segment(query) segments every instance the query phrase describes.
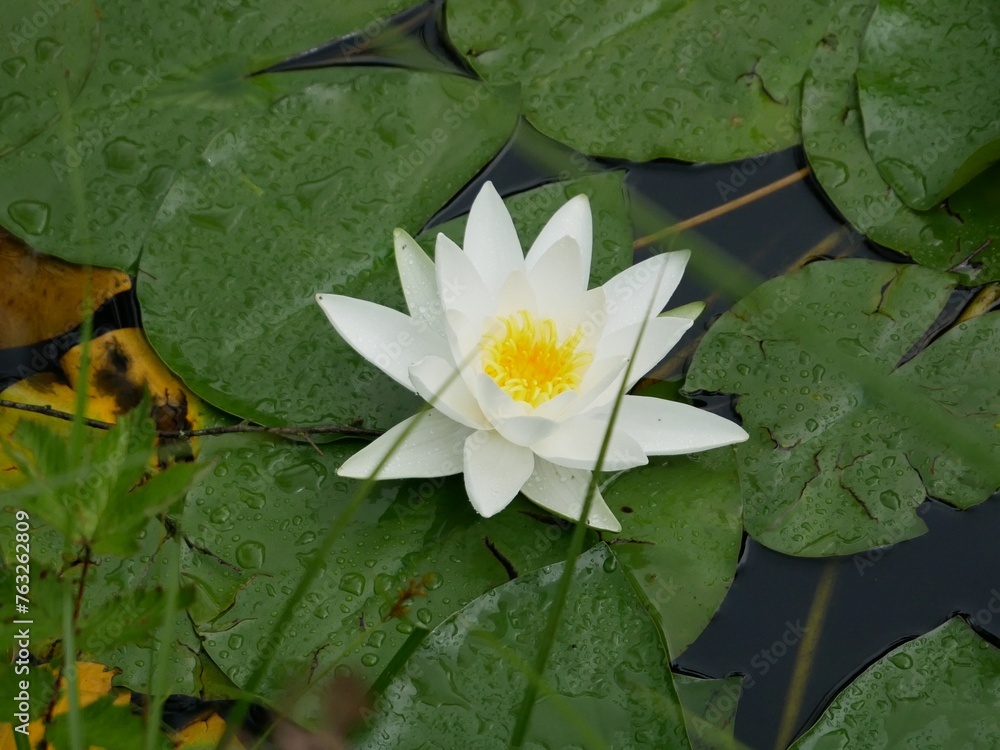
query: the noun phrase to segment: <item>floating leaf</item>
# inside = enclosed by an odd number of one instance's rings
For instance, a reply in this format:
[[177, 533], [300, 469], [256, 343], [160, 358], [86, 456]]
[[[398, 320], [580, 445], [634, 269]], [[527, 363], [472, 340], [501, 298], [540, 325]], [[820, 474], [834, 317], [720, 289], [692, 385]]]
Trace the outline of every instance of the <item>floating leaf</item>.
[[925, 750], [933, 748], [991, 748], [1000, 745], [1000, 651], [976, 635], [961, 618], [953, 618], [938, 628], [891, 651], [866, 670], [838, 694], [816, 723], [792, 746], [793, 750], [823, 750], [847, 747], [903, 747]]
[[229, 412], [269, 424], [338, 423], [360, 419], [368, 425], [388, 427], [413, 412], [419, 400], [357, 356], [330, 327], [313, 297], [318, 291], [373, 297], [383, 303], [403, 300], [392, 254], [392, 229], [398, 225], [414, 232], [496, 152], [515, 124], [504, 105], [505, 97], [477, 83], [455, 77], [398, 73], [360, 73], [328, 70], [325, 84], [306, 85], [300, 74], [284, 74], [272, 80], [274, 106], [232, 124], [208, 146], [202, 163], [182, 173], [168, 195], [143, 252], [138, 289], [147, 335], [164, 360], [196, 393]]
[[560, 4], [531, 0], [527, 2], [474, 0], [447, 4], [449, 34], [477, 72], [493, 84], [522, 84], [522, 112], [537, 129], [585, 153], [643, 161], [661, 157], [720, 162], [783, 149], [799, 141], [800, 82], [812, 52], [833, 12], [830, 2], [782, 0], [752, 9], [739, 0], [717, 2], [662, 0], [627, 9], [614, 3]]
[[[565, 747], [571, 739], [582, 746], [689, 748], [679, 701], [671, 680], [667, 657], [656, 630], [609, 550], [603, 544], [582, 555], [576, 565], [559, 634], [551, 653], [526, 740], [530, 746]], [[514, 724], [518, 698], [529, 684], [527, 674], [547, 622], [565, 563], [559, 563], [500, 587], [476, 599], [439, 626], [427, 637], [386, 689], [368, 731], [357, 743], [364, 749], [429, 746], [443, 737], [460, 746], [507, 746]]]
[[[153, 520], [139, 535], [140, 553], [130, 558], [107, 556], [99, 558], [91, 568], [91, 579], [86, 588], [83, 613], [87, 619], [98, 618], [103, 611], [122, 611], [123, 619], [116, 627], [112, 621], [108, 631], [96, 628], [83, 644], [91, 656], [120, 670], [116, 683], [142, 693], [150, 693], [149, 678], [153, 664], [165, 669], [165, 683], [170, 694], [194, 695], [208, 699], [234, 697], [237, 691], [224, 688], [193, 627], [190, 613], [196, 612], [209, 619], [218, 615], [233, 599], [248, 577], [222, 564], [211, 555], [195, 549], [184, 539], [168, 537], [161, 523]], [[166, 586], [166, 576], [175, 574], [169, 563], [171, 556], [179, 553], [182, 567], [180, 608], [173, 623], [174, 641], [168, 645], [156, 639], [156, 630], [163, 622], [162, 616], [152, 617], [150, 630], [141, 637], [135, 632], [125, 639], [125, 624], [143, 619], [145, 610], [133, 605], [132, 590], [160, 591], [153, 586]], [[210, 594], [204, 589], [210, 584], [216, 587]], [[171, 545], [180, 545], [180, 551], [170, 549]], [[118, 638], [110, 637], [120, 630]]]
[[42, 3], [15, 0], [5, 6], [2, 32], [5, 40], [0, 65], [0, 156], [28, 141], [56, 119], [62, 109], [75, 99], [92, 73], [99, 46], [99, 12], [93, 0]]
[[[0, 222], [42, 251], [74, 261], [132, 269], [150, 222], [179, 170], [202, 159], [207, 146], [239, 119], [258, 118], [271, 102], [266, 76], [249, 76], [289, 55], [309, 49], [361, 27], [385, 29], [391, 16], [411, 4], [402, 0], [360, 0], [350, 3], [326, 3], [313, 0], [243, 0], [213, 6], [192, 4], [181, 9], [150, 3], [102, 4], [100, 10], [100, 45], [91, 67], [75, 48], [92, 48], [97, 40], [96, 16], [92, 2], [59, 4], [40, 35], [16, 55], [0, 63], [0, 100], [9, 89], [6, 106], [18, 122], [13, 131], [0, 127], [9, 139], [48, 120], [73, 101], [60, 123], [0, 160]], [[45, 76], [53, 82], [25, 101], [8, 99], [28, 89], [10, 78], [9, 67], [20, 68], [17, 57], [30, 58], [49, 36], [68, 46], [37, 75], [26, 67], [20, 75]], [[14, 26], [47, 13], [36, 0], [13, 0], [4, 13]], [[83, 84], [78, 97], [60, 97], [59, 84], [66, 69], [70, 72], [69, 92]], [[136, 29], [142, 30], [143, 45], [134, 44]], [[321, 74], [308, 74], [314, 83]]]
[[[170, 431], [192, 429], [202, 425], [204, 408], [198, 398], [165, 366], [150, 346], [143, 332], [136, 328], [124, 328], [102, 334], [92, 341], [90, 353], [91, 360], [88, 375], [88, 408], [95, 408], [103, 415], [100, 419], [113, 422], [121, 415], [135, 408], [148, 391], [151, 403], [150, 415], [158, 430]], [[75, 384], [79, 380], [82, 345], [69, 349], [59, 362], [68, 381]]]
[[85, 290], [90, 294], [91, 309], [95, 309], [115, 295], [131, 288], [131, 282], [126, 274], [116, 270], [78, 267], [48, 256], [39, 255], [0, 229], [0, 277], [4, 280], [0, 291], [0, 318], [5, 322], [0, 331], [0, 349], [24, 346], [56, 337], [78, 326], [82, 322]]
[[1000, 255], [994, 247], [1000, 235], [1000, 214], [995, 210], [1000, 200], [1000, 167], [995, 166], [949, 197], [947, 204], [927, 211], [915, 211], [904, 204], [879, 173], [865, 143], [861, 113], [854, 76], [858, 64], [860, 44], [876, 0], [846, 0], [814, 55], [804, 82], [802, 109], [803, 139], [809, 162], [824, 191], [852, 225], [880, 244], [911, 256], [919, 263], [944, 271], [956, 267], [981, 282], [1000, 279]]
[[[110, 747], [143, 750], [141, 721], [129, 711], [130, 693], [112, 688], [112, 680], [117, 672], [100, 663], [77, 661], [75, 675], [84, 733], [91, 741], [88, 746]], [[59, 681], [59, 696], [52, 710], [53, 722], [47, 726], [42, 717], [49, 705], [35, 702], [30, 713], [33, 719], [27, 726], [27, 736], [31, 748], [41, 747], [43, 738], [57, 748], [71, 747], [65, 722], [69, 707], [66, 676], [61, 673]], [[48, 664], [32, 666], [29, 692], [38, 695], [42, 686], [51, 697], [53, 667]], [[0, 724], [0, 746], [13, 749], [15, 745], [12, 724]], [[108, 723], [117, 723], [113, 729]]]
[[760, 542], [782, 552], [812, 556], [846, 554], [907, 539], [926, 530], [915, 509], [928, 494], [963, 508], [984, 501], [1000, 484], [995, 450], [1000, 447], [1000, 395], [993, 380], [982, 375], [1000, 367], [1000, 314], [987, 314], [956, 326], [910, 360], [911, 348], [921, 341], [942, 310], [955, 283], [954, 277], [922, 268], [858, 260], [820, 262], [762, 285], [713, 325], [696, 353], [685, 388], [734, 393], [750, 439], [736, 448], [748, 532]]
[[[197, 719], [176, 732], [172, 735], [176, 750], [215, 750], [226, 729], [226, 722], [217, 714], [213, 714], [204, 719]], [[245, 746], [238, 739], [234, 738], [227, 741], [227, 749], [232, 750], [245, 750]]]
[[857, 71], [859, 98], [867, 145], [881, 174], [905, 203], [918, 210], [929, 210], [1000, 158], [1000, 87], [996, 87], [997, 50], [1000, 45], [1000, 10], [992, 0], [880, 0], [865, 33], [862, 56]]
[[[460, 476], [400, 482], [379, 482], [337, 538], [322, 575], [317, 577], [291, 622], [261, 692], [267, 702], [280, 702], [287, 689], [309, 690], [309, 697], [289, 708], [298, 719], [314, 719], [321, 709], [319, 688], [339, 664], [354, 669], [362, 678], [375, 678], [415, 627], [431, 627], [477, 596], [517, 575], [564, 558], [572, 527], [536, 511], [535, 506], [521, 500], [491, 519], [480, 518], [469, 504]], [[337, 478], [335, 470], [360, 447], [353, 440], [326, 444], [320, 456], [312, 448], [262, 436], [229, 435], [205, 443], [200, 459], [214, 462], [214, 469], [189, 492], [183, 523], [192, 544], [241, 571], [248, 580], [225, 611], [194, 622], [206, 650], [237, 686], [245, 685], [262, 645], [275, 626], [277, 615], [322, 540], [348, 504], [358, 484]]]
[[715, 750], [738, 747], [734, 739], [735, 717], [743, 687], [743, 678], [739, 676], [716, 679], [701, 679], [685, 675], [674, 674], [674, 684], [684, 710], [692, 750]]
[[659, 615], [671, 654], [676, 658], [701, 632], [718, 609], [734, 578], [742, 541], [742, 499], [732, 448], [726, 448], [707, 453], [653, 460], [650, 465], [627, 472], [613, 481], [602, 493], [623, 526], [614, 548], [618, 557]]

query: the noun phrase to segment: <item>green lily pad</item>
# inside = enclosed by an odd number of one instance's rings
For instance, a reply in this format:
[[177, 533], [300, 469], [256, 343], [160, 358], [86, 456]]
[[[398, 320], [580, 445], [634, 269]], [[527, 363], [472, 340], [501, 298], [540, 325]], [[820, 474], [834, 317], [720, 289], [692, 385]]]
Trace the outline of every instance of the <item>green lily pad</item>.
[[[588, 196], [593, 218], [594, 241], [590, 281], [590, 287], [600, 286], [632, 264], [632, 231], [625, 199], [624, 172], [612, 171], [543, 186], [514, 195], [505, 200], [523, 246], [528, 247], [555, 211], [571, 198], [583, 193]], [[429, 253], [433, 253], [434, 238], [441, 232], [461, 245], [468, 217], [465, 215], [427, 230], [417, 238]]]
[[996, 86], [997, 50], [1000, 46], [1000, 7], [991, 0], [879, 0], [866, 32], [857, 76], [860, 103], [868, 147], [880, 172], [906, 204], [918, 210], [930, 209], [1000, 158], [1000, 87]]
[[[390, 17], [410, 4], [399, 0], [364, 0], [354, 3], [326, 3], [315, 0], [242, 0], [217, 6], [193, 4], [182, 8], [152, 3], [102, 4], [99, 27], [100, 47], [91, 67], [75, 62], [80, 55], [67, 49], [42, 76], [61, 75], [65, 66], [73, 70], [68, 86], [84, 85], [61, 121], [0, 161], [0, 222], [35, 248], [72, 261], [133, 269], [150, 223], [178, 172], [205, 159], [204, 150], [235, 122], [261, 118], [274, 101], [267, 76], [248, 77], [268, 65], [359, 28], [384, 30]], [[60, 11], [40, 33], [73, 40], [72, 47], [95, 44], [93, 7], [88, 2], [68, 4], [74, 11]], [[6, 105], [15, 109], [19, 123], [9, 138], [66, 108], [59, 95], [48, 96], [52, 82], [37, 99]], [[27, 0], [14, 0], [24, 11], [12, 19], [37, 14], [47, 5]], [[308, 84], [323, 80], [322, 74], [306, 74]], [[366, 168], [367, 173], [381, 173], [386, 164]], [[385, 132], [386, 139], [400, 138], [401, 134]]]
[[585, 153], [643, 161], [659, 157], [721, 162], [785, 148], [798, 142], [801, 77], [834, 9], [832, 2], [781, 0], [753, 9], [738, 0], [660, 0], [632, 8], [612, 3], [558, 4], [537, 0], [527, 2], [472, 0], [447, 4], [448, 31], [459, 50], [482, 77], [496, 84], [520, 83], [523, 87], [521, 110], [537, 129]]
[[[162, 525], [154, 520], [139, 536], [140, 552], [137, 556], [124, 558], [104, 557], [92, 568], [94, 575], [87, 587], [84, 612], [96, 618], [101, 612], [114, 611], [118, 624], [113, 620], [108, 627], [95, 631], [91, 641], [80, 644], [90, 658], [121, 670], [114, 683], [142, 693], [148, 693], [152, 666], [165, 660], [167, 665], [166, 683], [171, 694], [206, 696], [209, 692], [201, 678], [210, 659], [204, 651], [193, 624], [194, 619], [210, 620], [218, 616], [231, 605], [237, 593], [246, 583], [250, 575], [193, 546], [182, 537], [168, 537]], [[111, 642], [109, 634], [121, 629], [121, 623], [139, 614], [129, 604], [129, 593], [143, 587], [163, 586], [174, 573], [169, 562], [174, 554], [180, 554], [181, 575], [180, 584], [186, 592], [174, 621], [173, 646], [166, 648], [154, 638], [163, 621], [160, 615], [142, 638], [132, 638], [122, 643]], [[170, 549], [179, 544], [179, 550]]]
[[0, 156], [30, 140], [58, 117], [61, 108], [69, 105], [82, 89], [91, 72], [99, 47], [99, 16], [93, 0], [77, 2], [13, 0], [5, 7], [0, 32], [5, 40], [0, 67]]
[[670, 652], [675, 659], [698, 636], [718, 609], [734, 578], [742, 542], [742, 500], [733, 449], [725, 448], [707, 453], [661, 459], [619, 476], [602, 493], [624, 528], [615, 542], [616, 555], [659, 615]]
[[792, 746], [792, 750], [822, 750], [851, 747], [903, 747], [921, 750], [952, 748], [995, 748], [1000, 740], [1000, 651], [982, 639], [960, 618], [954, 618], [938, 628], [891, 651], [866, 670], [837, 695], [815, 724]]
[[[377, 676], [416, 627], [431, 628], [477, 596], [517, 575], [565, 558], [572, 527], [537, 511], [536, 507], [520, 500], [490, 520], [477, 515], [467, 500], [460, 476], [402, 482], [379, 482], [336, 541], [331, 554], [292, 621], [261, 692], [266, 701], [278, 703], [287, 689], [305, 689], [310, 693], [290, 709], [306, 721], [318, 710], [314, 689], [340, 669], [349, 668], [368, 680]], [[358, 483], [336, 477], [336, 468], [359, 448], [355, 440], [326, 444], [320, 456], [310, 446], [259, 436], [232, 435], [214, 438], [203, 445], [201, 459], [215, 462], [215, 468], [190, 491], [183, 525], [192, 542], [249, 577], [228, 609], [205, 620], [192, 611], [204, 649], [237, 686], [245, 686], [263, 642], [274, 626], [276, 617], [325, 534], [348, 503]]]
[[817, 48], [804, 81], [802, 112], [803, 141], [812, 170], [826, 194], [851, 224], [876, 242], [910, 256], [919, 263], [940, 270], [958, 269], [978, 282], [1000, 280], [1000, 255], [995, 248], [1000, 232], [1000, 214], [995, 209], [1000, 200], [1000, 167], [994, 166], [952, 195], [944, 205], [917, 212], [905, 204], [880, 174], [866, 145], [855, 77], [863, 35], [876, 0], [846, 0]]
[[161, 357], [199, 396], [232, 413], [268, 424], [339, 423], [361, 420], [369, 426], [389, 427], [415, 411], [420, 401], [359, 357], [332, 329], [313, 299], [317, 292], [337, 292], [397, 305], [403, 300], [392, 252], [392, 229], [399, 226], [415, 231], [497, 151], [515, 125], [504, 95], [462, 78], [394, 71], [364, 74], [333, 69], [321, 85], [292, 73], [272, 77], [273, 105], [267, 110], [229, 124], [203, 151], [203, 161], [178, 175], [145, 242], [137, 287], [147, 336]]
[[[530, 747], [565, 747], [570, 736], [580, 746], [690, 748], [679, 703], [669, 672], [668, 659], [657, 632], [610, 551], [602, 544], [581, 556], [575, 569], [563, 621], [543, 678], [545, 685], [536, 703], [526, 741]], [[565, 563], [560, 563], [515, 580], [473, 601], [430, 633], [387, 689], [357, 747], [362, 749], [434, 746], [443, 736], [456, 747], [504, 747], [509, 743], [519, 699], [529, 682], [524, 670], [533, 661]]]
[[738, 747], [734, 737], [736, 711], [743, 687], [743, 678], [739, 676], [715, 679], [701, 679], [686, 675], [674, 674], [674, 684], [684, 710], [692, 750], [719, 750], [724, 747], [733, 750]]
[[997, 452], [1000, 445], [1000, 394], [991, 378], [983, 376], [1000, 366], [1000, 315], [991, 313], [957, 325], [907, 362], [912, 350], [936, 320], [956, 283], [954, 277], [918, 267], [859, 260], [820, 262], [762, 285], [713, 325], [695, 355], [685, 389], [734, 393], [750, 439], [736, 447], [747, 531], [764, 545], [786, 553], [810, 556], [846, 554], [907, 539], [926, 531], [914, 508], [929, 494], [963, 509], [985, 500], [1000, 484]]

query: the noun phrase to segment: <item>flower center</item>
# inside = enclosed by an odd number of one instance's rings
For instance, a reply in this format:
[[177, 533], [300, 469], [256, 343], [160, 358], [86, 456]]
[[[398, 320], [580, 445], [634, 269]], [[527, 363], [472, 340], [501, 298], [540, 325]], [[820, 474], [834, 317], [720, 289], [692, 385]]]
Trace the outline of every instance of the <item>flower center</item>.
[[568, 390], [578, 390], [584, 374], [593, 359], [592, 352], [578, 348], [584, 332], [579, 328], [560, 343], [554, 321], [547, 318], [537, 319], [525, 309], [512, 315], [498, 320], [503, 329], [485, 335], [480, 344], [483, 355], [483, 370], [504, 390], [516, 400], [526, 402], [534, 408]]

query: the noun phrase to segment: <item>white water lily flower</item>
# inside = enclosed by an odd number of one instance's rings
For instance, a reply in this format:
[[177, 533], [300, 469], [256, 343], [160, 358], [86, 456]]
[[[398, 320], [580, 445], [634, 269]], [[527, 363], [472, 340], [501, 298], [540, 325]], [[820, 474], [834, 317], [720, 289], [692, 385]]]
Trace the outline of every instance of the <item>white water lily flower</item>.
[[[395, 231], [395, 255], [409, 315], [366, 301], [338, 295], [317, 294], [317, 299], [335, 329], [352, 347], [396, 381], [423, 396], [434, 408], [401, 422], [344, 463], [338, 474], [356, 478], [369, 477], [384, 459], [377, 478], [436, 477], [463, 472], [469, 500], [480, 515], [491, 517], [509, 504], [520, 491], [538, 505], [571, 520], [579, 520], [618, 392], [629, 388], [662, 359], [693, 322], [685, 317], [658, 316], [679, 282], [690, 253], [686, 251], [661, 254], [625, 270], [599, 288], [587, 290], [592, 250], [592, 220], [588, 198], [578, 195], [558, 210], [524, 255], [510, 215], [494, 187], [488, 182], [475, 199], [468, 219], [463, 248], [439, 233], [433, 262], [403, 230]], [[650, 455], [673, 455], [710, 449], [746, 440], [747, 432], [731, 421], [687, 405], [649, 397], [626, 395], [622, 400], [601, 469], [615, 471], [646, 464]], [[620, 531], [620, 524], [597, 492], [585, 523], [601, 530]], [[393, 452], [400, 434], [410, 431]]]

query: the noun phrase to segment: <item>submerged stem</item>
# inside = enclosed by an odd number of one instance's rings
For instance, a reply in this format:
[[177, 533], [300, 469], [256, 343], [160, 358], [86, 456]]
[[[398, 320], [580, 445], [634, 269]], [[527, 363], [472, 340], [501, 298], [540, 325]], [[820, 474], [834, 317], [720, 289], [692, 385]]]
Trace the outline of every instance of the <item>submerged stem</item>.
[[811, 171], [810, 167], [805, 167], [776, 181], [727, 203], [693, 217], [664, 228], [652, 234], [639, 238], [633, 242], [633, 250], [646, 247], [671, 235], [700, 225], [769, 195], [789, 185], [804, 179]]
[[823, 571], [815, 592], [807, 620], [805, 632], [797, 653], [788, 695], [780, 722], [778, 736], [775, 746], [777, 750], [787, 747], [791, 742], [801, 710], [808, 681], [811, 675], [816, 651], [820, 638], [824, 619], [828, 610], [837, 571], [836, 565], [829, 562]]

